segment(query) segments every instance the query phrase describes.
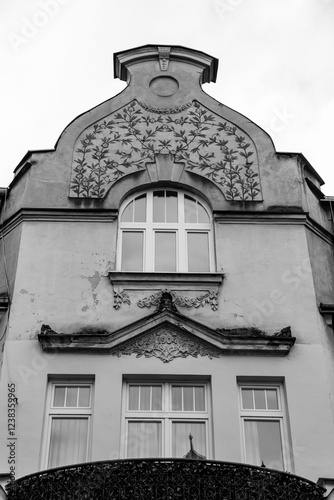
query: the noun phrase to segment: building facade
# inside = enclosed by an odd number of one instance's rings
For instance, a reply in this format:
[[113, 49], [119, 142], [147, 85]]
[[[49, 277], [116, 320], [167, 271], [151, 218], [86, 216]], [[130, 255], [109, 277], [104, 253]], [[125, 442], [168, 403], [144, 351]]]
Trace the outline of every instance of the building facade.
[[[94, 472], [72, 465], [100, 461], [100, 467], [130, 468], [128, 478], [140, 463], [150, 464], [148, 476], [158, 464], [189, 464], [189, 458], [204, 476], [215, 462], [230, 481], [239, 474], [230, 462], [242, 464], [238, 470], [264, 478], [283, 478], [273, 498], [287, 498], [280, 489], [291, 481], [305, 489], [297, 498], [330, 498], [334, 467], [333, 214], [330, 198], [321, 194], [322, 179], [300, 153], [277, 153], [268, 134], [247, 118], [213, 99], [202, 90], [202, 84], [216, 80], [218, 60], [204, 53], [186, 48], [149, 45], [114, 54], [115, 76], [129, 83], [122, 93], [74, 119], [62, 133], [54, 150], [29, 152], [18, 165], [11, 186], [0, 191], [2, 216], [1, 290], [0, 297], [2, 353], [0, 427], [2, 480], [13, 479], [8, 498], [32, 498], [30, 489], [55, 480], [55, 476], [80, 470], [81, 478]], [[209, 498], [238, 498], [226, 485], [226, 495]], [[102, 497], [92, 494], [86, 498], [116, 498], [111, 493]], [[61, 466], [60, 472], [42, 473]], [[323, 491], [312, 483], [317, 482], [327, 489]], [[34, 474], [24, 484], [23, 476]]]

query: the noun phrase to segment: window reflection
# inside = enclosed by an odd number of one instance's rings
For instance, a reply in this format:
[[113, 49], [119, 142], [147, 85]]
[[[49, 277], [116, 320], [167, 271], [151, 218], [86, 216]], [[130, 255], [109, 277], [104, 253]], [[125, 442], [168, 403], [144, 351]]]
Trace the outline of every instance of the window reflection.
[[208, 237], [208, 233], [202, 233], [188, 232], [187, 236], [188, 240], [188, 271], [193, 272], [205, 272], [210, 270], [209, 259]]
[[176, 272], [176, 234], [173, 232], [155, 232], [155, 271]]
[[135, 231], [123, 231], [122, 252], [122, 271], [143, 271], [143, 232]]

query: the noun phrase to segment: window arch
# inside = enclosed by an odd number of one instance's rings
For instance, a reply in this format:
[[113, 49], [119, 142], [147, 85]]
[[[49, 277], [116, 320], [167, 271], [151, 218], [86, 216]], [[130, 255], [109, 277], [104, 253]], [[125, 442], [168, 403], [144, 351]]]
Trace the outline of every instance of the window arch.
[[127, 272], [210, 272], [214, 271], [212, 235], [212, 219], [209, 207], [200, 199], [181, 190], [165, 189], [160, 188], [139, 193], [127, 199], [122, 205], [120, 209], [118, 261], [118, 269]]

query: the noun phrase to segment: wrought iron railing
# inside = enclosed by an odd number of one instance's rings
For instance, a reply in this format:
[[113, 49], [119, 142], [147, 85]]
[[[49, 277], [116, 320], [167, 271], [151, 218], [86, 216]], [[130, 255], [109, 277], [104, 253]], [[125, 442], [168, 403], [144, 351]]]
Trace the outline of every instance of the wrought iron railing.
[[324, 500], [323, 489], [310, 481], [288, 473], [236, 463], [179, 459], [134, 459], [89, 463], [48, 470], [18, 479], [7, 486], [9, 500], [182, 500]]

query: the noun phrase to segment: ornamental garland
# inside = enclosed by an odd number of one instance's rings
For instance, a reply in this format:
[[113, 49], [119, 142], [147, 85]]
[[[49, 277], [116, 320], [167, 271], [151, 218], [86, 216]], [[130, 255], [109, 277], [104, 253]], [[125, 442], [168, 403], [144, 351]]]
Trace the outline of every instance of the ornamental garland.
[[155, 108], [133, 100], [130, 104], [91, 125], [77, 139], [74, 150], [71, 177], [70, 196], [81, 198], [104, 198], [111, 186], [120, 178], [140, 170], [146, 170], [146, 162], [154, 162], [156, 153], [174, 155], [176, 162], [184, 162], [186, 170], [209, 179], [222, 190], [227, 200], [236, 201], [258, 201], [262, 199], [256, 149], [250, 137], [230, 122], [226, 121], [196, 101], [174, 108]]

